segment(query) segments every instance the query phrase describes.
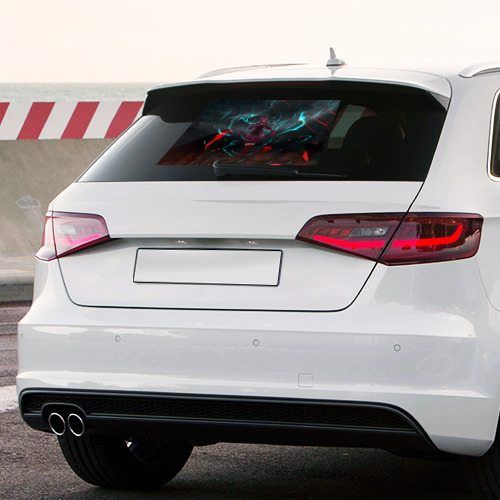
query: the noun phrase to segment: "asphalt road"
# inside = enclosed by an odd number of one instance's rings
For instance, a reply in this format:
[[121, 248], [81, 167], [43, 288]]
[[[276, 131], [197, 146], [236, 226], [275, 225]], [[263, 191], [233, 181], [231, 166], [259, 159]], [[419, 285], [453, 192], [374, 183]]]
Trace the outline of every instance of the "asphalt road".
[[[183, 499], [324, 499], [449, 499], [458, 500], [472, 498], [467, 489], [460, 462], [439, 462], [402, 458], [381, 450], [361, 450], [348, 448], [290, 447], [279, 446], [222, 444], [196, 448], [187, 464], [177, 477], [161, 489], [151, 492], [117, 492], [96, 488], [80, 480], [68, 467], [59, 451], [56, 438], [51, 435], [33, 431], [24, 424], [16, 410], [2, 412], [0, 407], [0, 499]], [[15, 324], [27, 309], [27, 304], [18, 304], [13, 307], [0, 307], [0, 387], [13, 386], [17, 369]]]

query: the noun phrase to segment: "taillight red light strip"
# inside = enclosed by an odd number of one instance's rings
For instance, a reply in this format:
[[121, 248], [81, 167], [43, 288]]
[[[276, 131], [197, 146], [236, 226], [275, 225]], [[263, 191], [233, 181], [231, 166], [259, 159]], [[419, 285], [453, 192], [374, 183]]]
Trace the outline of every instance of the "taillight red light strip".
[[448, 245], [457, 242], [459, 239], [464, 227], [463, 224], [458, 224], [456, 231], [452, 235], [447, 237], [433, 238], [428, 238], [405, 240], [396, 240], [392, 243], [392, 247], [402, 248], [415, 246], [416, 247], [428, 247], [442, 245]]
[[389, 265], [395, 265], [454, 260], [472, 257], [478, 250], [483, 219], [478, 214], [446, 213], [396, 213], [394, 214], [377, 214], [329, 215], [316, 217], [307, 222], [297, 236], [297, 239], [345, 252]]
[[49, 261], [101, 243], [110, 239], [109, 232], [105, 221], [101, 216], [94, 214], [66, 213], [61, 212], [48, 213], [46, 217], [42, 246], [36, 254], [37, 259]]

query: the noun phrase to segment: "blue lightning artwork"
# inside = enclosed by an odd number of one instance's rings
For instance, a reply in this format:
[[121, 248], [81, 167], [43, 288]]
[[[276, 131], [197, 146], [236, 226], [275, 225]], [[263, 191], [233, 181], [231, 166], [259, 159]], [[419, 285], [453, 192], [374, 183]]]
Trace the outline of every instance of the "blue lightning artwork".
[[217, 159], [233, 164], [286, 165], [316, 165], [330, 133], [339, 107], [340, 100], [218, 100], [210, 103], [158, 163], [160, 165], [212, 165]]

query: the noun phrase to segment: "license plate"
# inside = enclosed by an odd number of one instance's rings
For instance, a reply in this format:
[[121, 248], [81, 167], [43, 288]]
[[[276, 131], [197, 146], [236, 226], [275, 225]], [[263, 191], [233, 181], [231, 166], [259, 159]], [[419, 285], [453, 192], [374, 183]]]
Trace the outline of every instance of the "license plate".
[[230, 285], [277, 286], [279, 282], [282, 254], [281, 250], [229, 250], [197, 249], [138, 249], [134, 274], [134, 282], [141, 283], [203, 284], [210, 285]]

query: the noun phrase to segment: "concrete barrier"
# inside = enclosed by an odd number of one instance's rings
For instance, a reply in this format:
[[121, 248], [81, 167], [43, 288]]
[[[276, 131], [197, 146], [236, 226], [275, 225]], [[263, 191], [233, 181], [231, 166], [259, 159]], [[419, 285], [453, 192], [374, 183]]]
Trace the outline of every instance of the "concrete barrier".
[[95, 158], [111, 143], [113, 139], [65, 139], [63, 140], [26, 140], [0, 141], [0, 301], [30, 300], [32, 296], [32, 288], [34, 259], [33, 255], [40, 246], [46, 210], [49, 203], [59, 192], [76, 179]]
[[0, 257], [20, 257], [33, 255], [40, 245], [44, 219], [48, 204], [59, 192], [76, 179], [95, 158], [110, 144], [111, 140], [107, 139], [91, 140], [72, 139], [68, 140], [52, 140], [0, 141], [0, 233]]

